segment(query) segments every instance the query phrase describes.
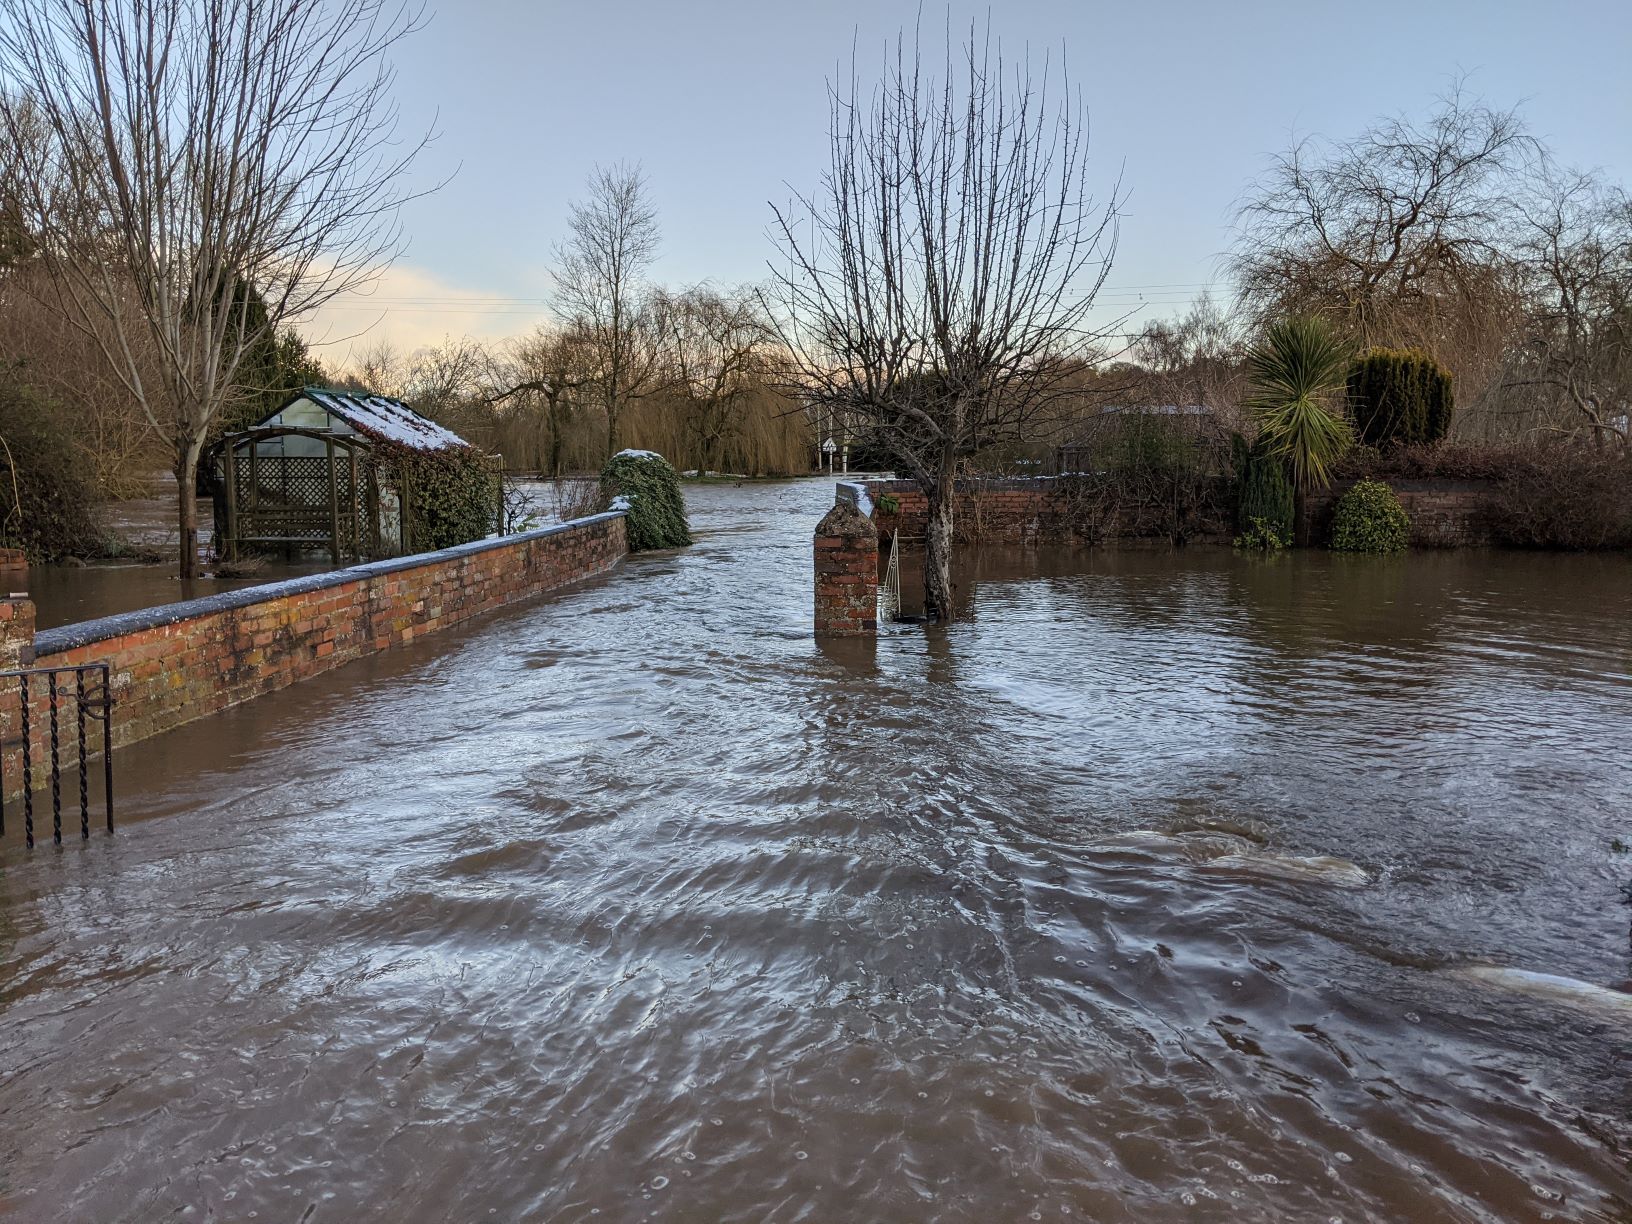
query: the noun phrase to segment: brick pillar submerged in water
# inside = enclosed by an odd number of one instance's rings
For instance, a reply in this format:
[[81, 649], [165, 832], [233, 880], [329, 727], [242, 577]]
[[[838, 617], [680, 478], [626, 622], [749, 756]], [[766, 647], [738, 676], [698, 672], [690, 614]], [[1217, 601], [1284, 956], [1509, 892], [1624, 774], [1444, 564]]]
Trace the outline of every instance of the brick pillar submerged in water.
[[814, 542], [815, 634], [824, 637], [872, 635], [877, 633], [878, 535], [872, 520], [850, 505], [839, 503], [823, 518], [816, 529]]
[[34, 659], [35, 607], [26, 594], [28, 575], [26, 555], [19, 549], [0, 548], [0, 670], [32, 666]]

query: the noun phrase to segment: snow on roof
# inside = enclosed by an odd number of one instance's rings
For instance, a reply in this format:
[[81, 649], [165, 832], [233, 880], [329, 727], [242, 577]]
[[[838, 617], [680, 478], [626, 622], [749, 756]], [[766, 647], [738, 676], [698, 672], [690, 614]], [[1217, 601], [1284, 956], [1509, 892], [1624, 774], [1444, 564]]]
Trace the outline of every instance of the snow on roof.
[[364, 434], [371, 434], [418, 450], [433, 451], [468, 445], [459, 435], [415, 412], [402, 401], [371, 393], [345, 392], [327, 388], [307, 387], [301, 394]]
[[663, 460], [663, 456], [654, 451], [629, 448], [625, 448], [617, 453], [617, 457], [626, 456], [638, 459], [654, 459]]

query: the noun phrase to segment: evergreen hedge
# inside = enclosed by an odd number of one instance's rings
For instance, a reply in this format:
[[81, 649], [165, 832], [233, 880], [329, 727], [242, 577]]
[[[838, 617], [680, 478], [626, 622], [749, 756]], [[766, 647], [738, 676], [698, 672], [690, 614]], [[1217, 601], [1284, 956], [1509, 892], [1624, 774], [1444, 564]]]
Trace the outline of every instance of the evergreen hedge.
[[1433, 443], [1443, 439], [1449, 430], [1454, 406], [1452, 378], [1428, 353], [1417, 349], [1398, 350], [1378, 347], [1365, 351], [1354, 364], [1347, 380], [1350, 408], [1362, 441], [1369, 446]]
[[1238, 484], [1237, 526], [1240, 532], [1238, 547], [1269, 547], [1267, 537], [1274, 536], [1280, 548], [1292, 543], [1295, 514], [1294, 491], [1284, 462], [1261, 445], [1249, 447], [1238, 435], [1234, 441]]
[[675, 470], [662, 456], [650, 451], [624, 450], [614, 455], [603, 468], [600, 479], [602, 493], [613, 506], [627, 510], [626, 528], [628, 545], [632, 552], [680, 547], [692, 542], [678, 475]]
[[1359, 482], [1339, 499], [1334, 511], [1330, 546], [1335, 551], [1374, 553], [1402, 552], [1408, 547], [1410, 521], [1393, 490], [1383, 482], [1364, 480]]
[[0, 546], [21, 548], [32, 562], [52, 562], [68, 556], [105, 555], [110, 549], [93, 516], [94, 492], [84, 458], [64, 432], [60, 416], [48, 399], [14, 379], [12, 372], [0, 364], [0, 490]]

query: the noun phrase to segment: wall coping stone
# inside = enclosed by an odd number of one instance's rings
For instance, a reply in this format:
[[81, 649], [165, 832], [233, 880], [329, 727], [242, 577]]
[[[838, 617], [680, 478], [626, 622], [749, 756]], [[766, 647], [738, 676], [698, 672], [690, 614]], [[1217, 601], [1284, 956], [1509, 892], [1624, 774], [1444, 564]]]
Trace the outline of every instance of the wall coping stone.
[[844, 481], [836, 484], [835, 504], [849, 505], [864, 515], [871, 517], [874, 511], [874, 505], [866, 483], [858, 481]]
[[97, 642], [221, 612], [239, 609], [289, 596], [345, 585], [388, 574], [398, 573], [568, 532], [577, 528], [627, 517], [624, 511], [609, 511], [521, 533], [487, 538], [434, 551], [364, 563], [318, 574], [302, 576], [94, 619], [36, 632], [35, 639], [36, 658], [89, 646]]

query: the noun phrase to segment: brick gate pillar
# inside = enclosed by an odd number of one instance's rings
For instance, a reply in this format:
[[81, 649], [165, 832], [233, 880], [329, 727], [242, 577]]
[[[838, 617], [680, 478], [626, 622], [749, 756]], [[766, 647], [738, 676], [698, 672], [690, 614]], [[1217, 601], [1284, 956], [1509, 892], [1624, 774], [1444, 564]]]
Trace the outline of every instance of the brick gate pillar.
[[[34, 663], [35, 605], [24, 595], [8, 595], [0, 589], [0, 670], [29, 667]], [[0, 569], [0, 580], [7, 576]]]
[[878, 533], [871, 519], [850, 505], [839, 503], [822, 519], [814, 534], [814, 586], [815, 632], [817, 636], [853, 636], [877, 634]]

